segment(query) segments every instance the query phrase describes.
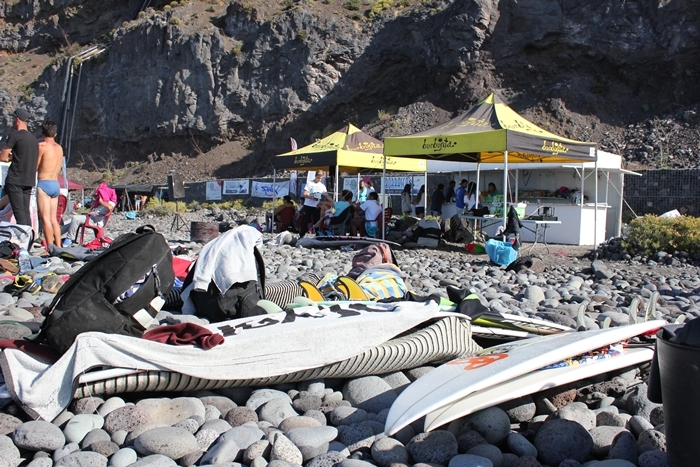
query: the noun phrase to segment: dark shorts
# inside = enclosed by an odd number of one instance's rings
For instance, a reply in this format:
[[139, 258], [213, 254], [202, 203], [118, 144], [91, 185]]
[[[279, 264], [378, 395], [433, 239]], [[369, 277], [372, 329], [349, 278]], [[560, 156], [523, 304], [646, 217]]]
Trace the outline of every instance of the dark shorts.
[[52, 198], [57, 198], [60, 194], [60, 188], [59, 184], [57, 180], [39, 180], [37, 183], [37, 187], [43, 191], [47, 195]]

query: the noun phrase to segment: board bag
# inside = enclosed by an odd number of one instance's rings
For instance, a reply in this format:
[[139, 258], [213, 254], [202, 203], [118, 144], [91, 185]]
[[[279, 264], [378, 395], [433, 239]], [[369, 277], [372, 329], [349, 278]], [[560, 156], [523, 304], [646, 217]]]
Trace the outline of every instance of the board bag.
[[61, 353], [65, 353], [80, 333], [94, 331], [140, 337], [154, 319], [172, 288], [174, 281], [171, 251], [164, 237], [151, 226], [141, 226], [133, 233], [126, 233], [116, 238], [109, 248], [87, 263], [62, 286], [49, 306], [41, 312], [45, 317], [37, 341], [45, 341]]

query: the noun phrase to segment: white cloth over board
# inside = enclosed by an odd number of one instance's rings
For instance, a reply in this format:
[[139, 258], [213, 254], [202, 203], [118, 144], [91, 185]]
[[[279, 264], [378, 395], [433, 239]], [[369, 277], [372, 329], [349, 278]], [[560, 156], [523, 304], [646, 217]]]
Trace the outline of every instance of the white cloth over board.
[[114, 368], [171, 371], [199, 378], [232, 380], [269, 377], [323, 366], [350, 358], [377, 346], [439, 314], [439, 305], [432, 301], [427, 303], [403, 302], [370, 305], [370, 312], [355, 305], [342, 305], [338, 313], [327, 307], [300, 307], [291, 312], [270, 314], [217, 323], [207, 326], [212, 332], [221, 333], [220, 328], [227, 325], [237, 330], [234, 335], [226, 336], [224, 343], [208, 350], [193, 346], [174, 346], [134, 337], [92, 332], [80, 334], [71, 348], [55, 364], [48, 364], [20, 350], [4, 349], [0, 363], [9, 390], [14, 398], [32, 416], [52, 421], [71, 401], [74, 385], [80, 376], [91, 369]]

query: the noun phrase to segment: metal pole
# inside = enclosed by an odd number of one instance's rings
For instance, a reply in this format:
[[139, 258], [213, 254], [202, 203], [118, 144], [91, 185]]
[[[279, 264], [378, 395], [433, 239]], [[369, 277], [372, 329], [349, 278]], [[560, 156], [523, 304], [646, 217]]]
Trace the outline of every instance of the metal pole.
[[[382, 186], [381, 188], [382, 196], [382, 200], [386, 205], [386, 193], [385, 189], [386, 179], [386, 156], [383, 156]], [[381, 231], [381, 237], [384, 241], [386, 232], [386, 222], [385, 218], [384, 211], [387, 207], [384, 207], [380, 215], [382, 216], [381, 228], [382, 232]]]
[[339, 169], [337, 164], [336, 163], [335, 170], [335, 184], [334, 182], [335, 187], [334, 192], [335, 192], [334, 197], [334, 201], [337, 202], [338, 200], [339, 180]]
[[65, 159], [69, 162], [70, 158], [72, 143], [72, 137], [74, 129], [74, 122], [76, 111], [79, 93], [80, 83], [82, 72], [82, 66], [81, 64], [79, 71], [75, 94], [73, 107], [71, 109], [71, 120], [70, 129], [68, 137], [67, 154]]
[[507, 209], [508, 177], [508, 153], [507, 149], [504, 153], [504, 165], [503, 184], [504, 188], [503, 205], [503, 223], [504, 231], [507, 223]]
[[475, 195], [476, 199], [474, 209], [478, 209], [479, 198], [480, 190], [480, 167], [481, 163], [477, 162], [476, 184], [476, 188]]
[[594, 198], [594, 244], [594, 251], [597, 247], [597, 235], [598, 213], [598, 169], [597, 152], [597, 148], [593, 149], [595, 159], [594, 178], [594, 191], [595, 189]]
[[585, 174], [585, 167], [582, 163], [581, 178], [581, 182], [580, 201], [579, 205], [580, 207], [579, 230], [578, 234], [579, 238], [579, 246], [581, 243], [581, 231], [583, 226], [581, 224], [583, 220], [583, 214], [584, 196]]
[[276, 221], [274, 211], [275, 213], [276, 191], [276, 168], [273, 167], [273, 192], [271, 220], [271, 227], [270, 231], [273, 233], [277, 233], [276, 230]]

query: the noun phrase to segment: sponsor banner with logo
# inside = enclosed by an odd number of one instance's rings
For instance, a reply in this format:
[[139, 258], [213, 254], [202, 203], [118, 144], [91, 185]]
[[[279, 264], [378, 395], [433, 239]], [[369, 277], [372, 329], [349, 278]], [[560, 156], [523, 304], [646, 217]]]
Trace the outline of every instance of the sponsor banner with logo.
[[225, 180], [223, 183], [223, 195], [248, 195], [250, 191], [249, 188], [249, 179], [235, 179], [233, 180]]
[[261, 198], [278, 198], [289, 194], [289, 181], [279, 182], [275, 184], [271, 182], [264, 182], [252, 181], [252, 192], [251, 196]]
[[206, 200], [222, 200], [222, 181], [209, 181], [206, 185]]

